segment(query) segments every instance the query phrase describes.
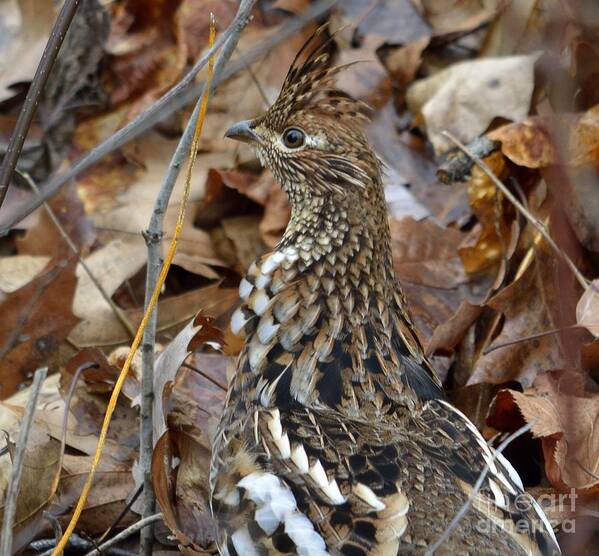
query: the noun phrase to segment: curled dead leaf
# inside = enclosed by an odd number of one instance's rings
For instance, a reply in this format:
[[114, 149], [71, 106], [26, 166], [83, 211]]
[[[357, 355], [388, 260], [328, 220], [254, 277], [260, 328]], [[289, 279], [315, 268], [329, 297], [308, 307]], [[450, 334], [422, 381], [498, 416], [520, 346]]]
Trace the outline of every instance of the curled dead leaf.
[[[467, 272], [475, 273], [496, 265], [501, 259], [507, 255], [507, 247], [510, 242], [510, 233], [504, 213], [503, 200], [503, 195], [488, 176], [477, 166], [473, 166], [468, 184], [469, 203], [478, 220], [479, 224], [460, 247], [459, 251], [461, 260]], [[505, 166], [504, 158], [500, 152], [496, 151], [486, 158], [485, 162], [499, 178], [504, 174]]]
[[[166, 431], [158, 440], [154, 449], [152, 460], [152, 478], [157, 500], [164, 517], [165, 522], [175, 537], [182, 552], [190, 556], [199, 556], [205, 554], [205, 550], [210, 548], [215, 549], [216, 529], [210, 513], [208, 502], [208, 473], [210, 458], [210, 451], [195, 441], [192, 437], [181, 431]], [[179, 465], [174, 465], [176, 459]]]
[[558, 159], [554, 142], [544, 120], [538, 117], [533, 117], [521, 122], [501, 126], [487, 135], [488, 139], [500, 141], [503, 154], [516, 164], [529, 168], [540, 168], [555, 164]]
[[599, 433], [596, 422], [599, 411], [599, 395], [581, 392], [576, 395], [563, 390], [564, 380], [570, 381], [566, 373], [561, 381], [559, 375], [544, 375], [536, 380], [534, 386], [523, 393], [511, 390], [503, 390], [498, 393], [490, 417], [491, 421], [498, 421], [498, 407], [503, 414], [501, 422], [505, 424], [505, 416], [518, 412], [526, 423], [530, 424], [533, 436], [541, 439], [545, 461], [545, 471], [550, 482], [558, 490], [576, 488], [580, 494], [597, 495], [599, 491]]
[[[560, 296], [552, 275], [555, 270], [555, 259], [549, 254], [538, 249], [534, 260], [520, 277], [494, 295], [487, 303], [489, 307], [504, 315], [505, 319], [501, 332], [490, 345], [488, 353], [477, 360], [468, 384], [483, 382], [498, 383], [517, 380], [525, 387], [529, 387], [539, 372], [567, 367], [567, 361], [563, 352], [559, 336], [549, 335], [526, 340], [530, 336], [560, 327], [556, 317], [560, 314]], [[497, 346], [503, 346], [493, 350]]]
[[[175, 379], [181, 366], [189, 354], [206, 344], [218, 349], [222, 346], [223, 338], [221, 332], [213, 326], [211, 318], [198, 314], [185, 326], [157, 357], [154, 368], [154, 408], [153, 413], [154, 443], [167, 431], [167, 414], [165, 410], [165, 404], [171, 392], [171, 384]], [[134, 407], [140, 405], [140, 399], [139, 395], [131, 402]]]

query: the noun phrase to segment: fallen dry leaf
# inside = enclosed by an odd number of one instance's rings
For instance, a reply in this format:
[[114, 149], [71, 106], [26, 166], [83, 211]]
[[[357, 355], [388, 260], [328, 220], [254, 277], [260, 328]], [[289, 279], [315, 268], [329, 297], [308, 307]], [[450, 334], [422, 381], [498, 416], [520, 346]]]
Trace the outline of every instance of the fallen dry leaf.
[[[157, 441], [152, 458], [152, 478], [158, 504], [164, 516], [164, 520], [179, 544], [179, 549], [185, 554], [191, 556], [201, 556], [205, 554], [204, 550], [209, 548], [213, 550], [216, 536], [215, 526], [211, 516], [208, 504], [208, 478], [207, 473], [210, 457], [210, 451], [199, 444], [183, 431], [168, 431]], [[173, 464], [177, 461], [178, 465]]]
[[479, 430], [484, 432], [488, 411], [491, 404], [498, 391], [507, 388], [510, 384], [498, 385], [482, 383], [458, 388], [448, 391], [448, 399], [474, 423]]
[[522, 120], [528, 115], [534, 84], [534, 65], [538, 55], [527, 55], [498, 58], [488, 58], [455, 64], [433, 76], [417, 81], [408, 89], [407, 100], [409, 108], [415, 113], [421, 112], [424, 118], [429, 139], [438, 154], [446, 151], [454, 145], [441, 133], [447, 130], [463, 142], [468, 143], [485, 131], [494, 118], [500, 117], [516, 121]]
[[[206, 343], [215, 344], [219, 349], [222, 344], [222, 335], [212, 324], [212, 319], [199, 314], [188, 323], [159, 355], [155, 361], [154, 376], [154, 405], [153, 416], [154, 444], [167, 431], [167, 423], [164, 408], [165, 399], [169, 394], [171, 389], [166, 387], [174, 381], [181, 366], [190, 353], [199, 345]], [[135, 407], [140, 405], [141, 401], [138, 396], [131, 404]]]
[[[560, 297], [553, 275], [555, 271], [555, 259], [549, 254], [538, 249], [534, 260], [520, 278], [498, 292], [487, 302], [488, 306], [504, 315], [505, 319], [501, 332], [490, 345], [488, 349], [498, 348], [479, 358], [469, 380], [469, 384], [487, 382], [495, 384], [517, 379], [525, 388], [529, 387], [539, 373], [556, 369], [564, 368], [567, 364], [558, 335], [549, 335], [527, 340], [530, 335], [560, 328], [555, 316], [559, 313], [559, 301]], [[516, 340], [523, 340], [504, 347], [498, 347]]]
[[[194, 290], [182, 294], [168, 297], [159, 301], [157, 331], [161, 333], [174, 328], [186, 322], [196, 314], [199, 308], [207, 314], [219, 318], [228, 313], [238, 299], [237, 290], [232, 288], [219, 288], [218, 283]], [[129, 342], [129, 335], [119, 326], [113, 326], [114, 320], [112, 314], [110, 320], [105, 321], [100, 319], [88, 323], [84, 326], [78, 326], [69, 333], [69, 341], [80, 348], [98, 346], [113, 346]], [[143, 316], [143, 308], [125, 309], [125, 314], [134, 327], [139, 325]]]
[[[61, 188], [48, 202], [63, 229], [80, 252], [84, 254], [93, 243], [95, 238], [90, 221], [86, 215], [74, 184], [68, 184]], [[38, 222], [30, 227], [22, 237], [17, 238], [16, 243], [18, 253], [22, 255], [43, 256], [50, 256], [57, 260], [73, 257], [73, 253], [44, 209], [40, 207]]]
[[385, 67], [391, 76], [395, 92], [396, 106], [402, 106], [405, 101], [405, 92], [408, 86], [413, 80], [422, 62], [422, 55], [425, 48], [429, 45], [430, 37], [424, 36], [407, 44], [392, 50], [386, 56], [383, 61]]
[[571, 133], [568, 146], [569, 154], [567, 163], [573, 166], [579, 166], [591, 163], [596, 164], [599, 160], [599, 105], [596, 105], [581, 116], [576, 123]]
[[411, 218], [415, 220], [421, 220], [432, 215], [427, 207], [417, 199], [404, 183], [402, 183], [401, 176], [392, 168], [384, 168], [383, 177], [383, 184], [387, 206], [390, 216], [395, 220], [401, 220], [405, 218]]
[[[373, 35], [367, 35], [361, 42], [359, 47], [346, 45], [342, 48], [336, 61], [339, 65], [352, 64], [347, 70], [341, 73], [336, 80], [336, 87], [355, 98], [363, 100], [374, 106], [382, 106], [391, 95], [391, 85], [388, 74], [375, 51], [381, 45], [381, 39]], [[336, 35], [337, 42], [339, 43], [340, 37]]]
[[392, 183], [409, 188], [409, 193], [419, 205], [418, 210], [413, 216], [417, 218], [436, 212], [447, 204], [447, 192], [431, 185], [436, 183], [436, 166], [420, 148], [404, 140], [404, 136], [398, 133], [398, 128], [401, 123], [396, 113], [392, 100], [376, 112], [370, 123], [365, 126], [366, 134], [376, 153], [385, 163], [393, 173], [389, 176]]
[[[38, 416], [33, 424], [29, 435], [21, 479], [13, 532], [13, 554], [23, 549], [32, 540], [42, 527], [41, 518], [42, 511], [48, 507], [57, 488], [60, 470], [60, 442], [50, 435], [46, 425]], [[4, 495], [12, 467], [10, 455], [0, 456], [0, 516], [3, 512], [5, 502]], [[0, 420], [6, 421], [5, 412], [11, 412], [16, 416], [16, 421], [11, 429], [5, 430], [15, 442], [18, 429], [18, 424], [22, 419], [24, 411], [23, 406], [16, 406], [4, 401], [0, 406]]]
[[[205, 317], [198, 315], [175, 339], [160, 356], [156, 363], [157, 375], [161, 375], [156, 386], [160, 406], [155, 405], [155, 415], [159, 414], [160, 422], [155, 422], [155, 430], [160, 436], [155, 438], [155, 446], [152, 461], [152, 473], [157, 499], [165, 517], [165, 521], [179, 543], [185, 546], [184, 553], [196, 555], [211, 546], [215, 538], [214, 525], [208, 507], [208, 474], [212, 436], [222, 410], [226, 389], [226, 370], [233, 358], [220, 354], [194, 353], [185, 369], [180, 366], [190, 353], [203, 345], [222, 342], [222, 336]], [[173, 457], [180, 460], [178, 466], [172, 466]]]
[[[569, 167], [576, 168], [590, 164], [597, 164], [599, 160], [599, 104], [581, 114], [559, 114], [548, 117], [533, 116], [522, 121], [504, 125], [488, 133], [489, 139], [501, 141], [503, 154], [518, 165], [530, 168], [541, 168], [561, 163]], [[559, 153], [559, 148], [563, 148], [563, 152]]]
[[36, 277], [45, 267], [50, 260], [50, 256], [15, 255], [10, 257], [0, 257], [0, 289], [5, 293], [11, 293], [26, 285], [29, 281]]
[[26, 285], [10, 294], [0, 304], [0, 313], [4, 316], [0, 320], [0, 398], [4, 399], [16, 391], [19, 385], [29, 380], [38, 367], [47, 366], [54, 370], [58, 365], [63, 342], [78, 320], [71, 312], [71, 302], [75, 290], [74, 261], [63, 261], [43, 272]]
[[[503, 195], [497, 188], [493, 182], [478, 166], [473, 166], [468, 184], [468, 193], [469, 203], [478, 220], [478, 224], [460, 246], [459, 253], [466, 272], [474, 273], [484, 270], [497, 264], [500, 260], [508, 255], [508, 246], [510, 242], [510, 230], [506, 222], [503, 203]], [[499, 178], [503, 177], [505, 168], [504, 159], [500, 152], [495, 152], [486, 158], [485, 162]]]
[[0, 20], [0, 33], [4, 36], [0, 45], [0, 102], [13, 96], [15, 92], [10, 89], [13, 84], [30, 82], [34, 75], [56, 16], [55, 6], [52, 0], [21, 0], [8, 3], [2, 6], [3, 16]]
[[429, 220], [418, 222], [410, 218], [406, 218], [400, 221], [391, 221], [392, 243], [395, 269], [399, 280], [407, 295], [408, 300], [418, 331], [423, 334], [424, 338], [429, 339], [438, 325], [448, 320], [456, 312], [463, 299], [470, 298], [475, 302], [476, 296], [468, 289], [469, 279], [464, 270], [457, 251], [458, 247], [464, 236], [463, 232], [448, 228], [444, 228]]
[[508, 124], [500, 127], [487, 134], [490, 139], [500, 141], [502, 153], [515, 164], [529, 168], [542, 168], [556, 163], [558, 159], [554, 142], [544, 119], [533, 117], [520, 122]]
[[482, 313], [483, 307], [479, 305], [474, 305], [464, 299], [455, 314], [439, 325], [435, 330], [426, 347], [428, 353], [430, 354], [447, 352], [453, 350], [458, 343], [463, 339], [465, 333]]
[[234, 371], [236, 358], [222, 353], [201, 353], [195, 352], [188, 357], [186, 367], [181, 369], [177, 375], [169, 396], [166, 400], [165, 407], [169, 428], [174, 429], [180, 428], [185, 430], [198, 442], [206, 447], [211, 449], [211, 441], [215, 433], [222, 410], [229, 378]]
[[499, 392], [492, 408], [491, 422], [497, 418], [495, 414], [499, 411], [509, 414], [515, 406], [531, 429], [533, 436], [541, 439], [545, 460], [545, 469], [549, 480], [554, 487], [560, 490], [574, 487], [582, 494], [588, 495], [599, 492], [599, 441], [596, 423], [599, 412], [599, 398], [598, 394], [574, 395], [562, 390], [564, 381], [572, 380], [564, 375], [564, 380], [550, 375], [544, 375], [536, 380], [533, 387], [521, 393], [511, 390], [503, 390]]
[[115, 7], [112, 18], [111, 31], [106, 48], [114, 58], [108, 68], [106, 80], [110, 83], [112, 105], [117, 105], [125, 102], [129, 104], [128, 119], [149, 105], [175, 83], [181, 75], [187, 58], [187, 50], [185, 42], [177, 44], [170, 29], [177, 3], [161, 1], [157, 2], [149, 9], [141, 2], [132, 1]]
[[462, 232], [449, 228], [442, 228], [431, 220], [419, 222], [411, 218], [391, 222], [392, 240], [395, 267], [399, 280], [448, 289], [464, 284], [468, 280], [458, 256], [457, 247], [464, 237]]
[[297, 15], [304, 11], [308, 8], [310, 4], [310, 0], [275, 0], [273, 3], [273, 7], [283, 10], [288, 11]]
[[[142, 238], [120, 238], [111, 241], [104, 246], [96, 250], [84, 259], [88, 268], [107, 294], [110, 298], [124, 281], [135, 275], [146, 263], [146, 254], [138, 248]], [[72, 333], [76, 335], [78, 329], [89, 326], [95, 322], [102, 321], [104, 326], [117, 329], [123, 327], [106, 300], [83, 266], [79, 263], [76, 270], [78, 281], [73, 302], [73, 312], [82, 321]]]
[[423, 14], [428, 22], [433, 26], [435, 33], [439, 35], [471, 30], [481, 25], [493, 17], [500, 3], [496, 0], [489, 0], [481, 2], [480, 0], [457, 0], [449, 2], [445, 0], [419, 0], [420, 5], [422, 6]]
[[560, 21], [561, 11], [554, 0], [532, 1], [511, 2], [507, 4], [501, 4], [498, 16], [491, 22], [490, 29], [480, 54], [487, 56], [496, 56], [507, 55], [517, 52], [531, 52], [540, 48], [546, 47], [548, 29], [555, 18]]
[[[91, 457], [95, 452], [98, 436], [109, 398], [120, 370], [111, 365], [98, 349], [83, 350], [70, 359], [65, 366], [61, 368], [61, 394], [65, 396], [78, 367], [84, 364], [97, 363], [99, 369], [89, 369], [79, 378], [69, 408], [69, 420], [66, 439], [67, 445]], [[136, 457], [139, 444], [137, 411], [131, 407], [129, 401], [121, 395], [118, 400], [107, 436], [105, 449], [103, 453], [102, 460], [111, 465], [130, 465]], [[54, 436], [61, 439], [65, 401], [60, 397], [47, 407], [45, 418]]]
[[599, 251], [599, 197], [596, 193], [598, 184], [596, 166], [599, 161], [599, 144], [596, 139], [599, 134], [599, 107], [595, 106], [583, 114], [562, 114], [546, 117], [534, 116], [522, 122], [504, 125], [486, 135], [491, 139], [500, 141], [502, 154], [515, 164], [528, 168], [561, 168], [565, 174], [559, 178], [560, 198], [571, 225], [579, 241], [586, 248], [592, 251]]
[[572, 169], [569, 173], [569, 187], [564, 200], [564, 209], [578, 241], [587, 249], [596, 253], [599, 252], [599, 196], [597, 192], [599, 188], [599, 180], [595, 164], [590, 164], [580, 168]]
[[[78, 527], [89, 535], [98, 535], [104, 533], [109, 527], [113, 525], [127, 506], [127, 501], [134, 491], [134, 484], [130, 469], [126, 467], [113, 465], [102, 461], [94, 477], [94, 483], [87, 499], [85, 508], [78, 523]], [[92, 456], [71, 456], [67, 454], [64, 459], [63, 466], [63, 474], [57, 490], [56, 499], [57, 509], [73, 508], [78, 499], [91, 466]], [[127, 512], [120, 525], [126, 527], [138, 518], [131, 512]], [[63, 527], [68, 523], [64, 516], [61, 520]]]
[[175, 34], [177, 41], [184, 44], [189, 62], [194, 63], [208, 43], [209, 31], [209, 21], [212, 13], [221, 29], [226, 28], [232, 20], [237, 10], [237, 3], [232, 0], [203, 0], [200, 4], [194, 0], [182, 0], [174, 15]]
[[345, 29], [345, 33], [355, 32], [359, 37], [372, 36], [378, 41], [379, 45], [386, 42], [392, 44], [404, 44], [431, 34], [431, 29], [412, 2], [408, 0], [383, 0], [372, 3], [361, 0], [347, 0], [337, 5], [335, 16], [341, 21], [336, 21], [336, 30], [343, 25], [352, 24]]
[[223, 219], [221, 223], [225, 235], [233, 243], [233, 252], [235, 253], [238, 264], [234, 266], [240, 273], [244, 273], [249, 266], [258, 256], [264, 252], [266, 246], [262, 245], [260, 230], [261, 219], [257, 214]]
[[[213, 546], [215, 535], [214, 524], [208, 509], [208, 472], [212, 437], [222, 411], [226, 389], [226, 368], [231, 365], [233, 358], [218, 354], [205, 354], [195, 353], [190, 359], [189, 367], [178, 370], [175, 381], [166, 388], [163, 395], [164, 408], [168, 429], [158, 440], [155, 446], [152, 462], [152, 473], [158, 502], [165, 516], [165, 521], [179, 543], [186, 546], [185, 553], [196, 555]], [[179, 465], [175, 467], [170, 463], [175, 457], [180, 459]], [[202, 341], [201, 335], [195, 341]]]

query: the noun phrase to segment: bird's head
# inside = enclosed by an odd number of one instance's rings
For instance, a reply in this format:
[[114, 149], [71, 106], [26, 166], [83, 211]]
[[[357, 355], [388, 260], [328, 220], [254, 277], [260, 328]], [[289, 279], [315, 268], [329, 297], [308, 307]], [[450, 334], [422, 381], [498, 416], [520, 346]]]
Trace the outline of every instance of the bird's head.
[[338, 200], [363, 200], [371, 196], [372, 187], [380, 188], [380, 164], [367, 142], [361, 126], [367, 119], [368, 107], [334, 87], [334, 76], [347, 66], [330, 67], [329, 40], [305, 55], [322, 33], [321, 27], [304, 45], [297, 55], [287, 75], [278, 98], [263, 116], [237, 123], [226, 132], [227, 137], [252, 144], [262, 164], [270, 170], [289, 196], [292, 206], [312, 197], [332, 196]]

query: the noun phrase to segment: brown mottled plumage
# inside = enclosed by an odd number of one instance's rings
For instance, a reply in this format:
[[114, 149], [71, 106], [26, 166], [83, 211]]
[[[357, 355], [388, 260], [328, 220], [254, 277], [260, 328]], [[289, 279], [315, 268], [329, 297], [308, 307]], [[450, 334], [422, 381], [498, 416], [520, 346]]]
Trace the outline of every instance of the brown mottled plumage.
[[233, 125], [227, 136], [253, 143], [260, 160], [273, 173], [289, 197], [292, 211], [289, 225], [276, 249], [253, 263], [239, 288], [243, 303], [232, 318], [232, 331], [245, 333], [246, 342], [229, 389], [222, 419], [214, 442], [211, 475], [212, 507], [218, 525], [220, 553], [231, 555], [297, 555], [394, 556], [398, 554], [423, 554], [439, 537], [468, 498], [480, 473], [488, 466], [490, 472], [471, 508], [435, 554], [556, 554], [560, 553], [547, 520], [523, 491], [518, 475], [504, 458], [496, 458], [469, 420], [445, 401], [442, 388], [417, 339], [392, 265], [389, 229], [379, 162], [358, 125], [365, 119], [365, 106], [333, 88], [332, 78], [339, 68], [329, 69], [326, 45], [316, 48], [303, 62], [299, 59], [314, 42], [306, 44], [290, 70], [278, 99], [263, 117]]

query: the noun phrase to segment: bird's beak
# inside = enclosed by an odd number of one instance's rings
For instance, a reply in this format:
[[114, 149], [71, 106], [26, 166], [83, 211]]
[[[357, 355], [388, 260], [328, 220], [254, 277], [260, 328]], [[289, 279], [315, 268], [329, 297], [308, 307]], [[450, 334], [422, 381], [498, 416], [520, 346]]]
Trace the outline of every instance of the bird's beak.
[[244, 120], [235, 124], [228, 129], [225, 134], [225, 137], [248, 143], [261, 143], [261, 139], [252, 127], [253, 121], [251, 120]]

